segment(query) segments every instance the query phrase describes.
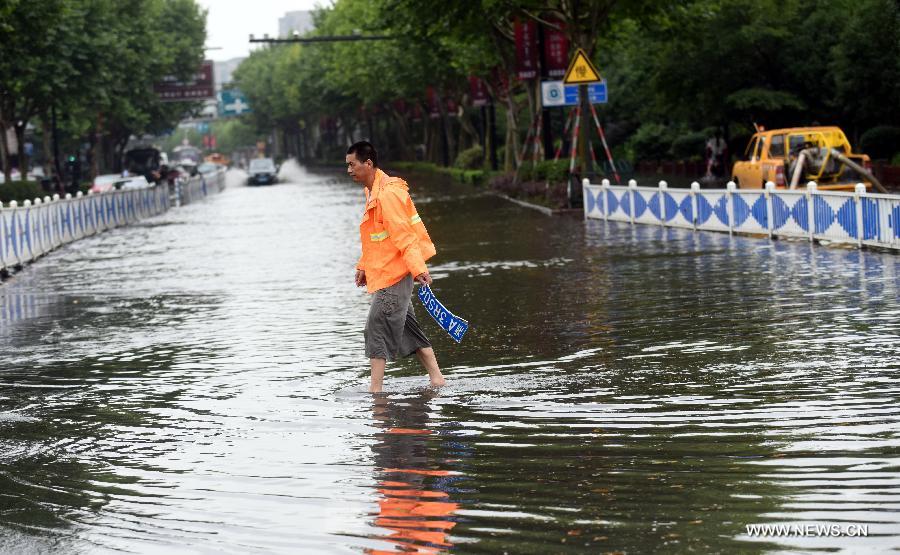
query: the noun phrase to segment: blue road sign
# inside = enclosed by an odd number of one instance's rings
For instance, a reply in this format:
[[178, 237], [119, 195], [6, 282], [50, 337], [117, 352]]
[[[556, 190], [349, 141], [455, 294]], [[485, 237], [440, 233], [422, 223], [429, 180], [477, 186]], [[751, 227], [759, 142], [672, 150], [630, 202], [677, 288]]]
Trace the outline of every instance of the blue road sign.
[[220, 116], [238, 116], [252, 111], [250, 106], [246, 98], [243, 93], [237, 90], [222, 90], [218, 96], [218, 104]]
[[[562, 81], [545, 81], [542, 85], [543, 98], [545, 107], [562, 106], [575, 106], [578, 102], [578, 97], [579, 85], [564, 85]], [[608, 93], [606, 80], [587, 85], [589, 99], [592, 104], [603, 104], [608, 102]]]
[[443, 329], [449, 334], [454, 341], [460, 343], [469, 326], [467, 321], [455, 315], [445, 308], [435, 297], [429, 286], [425, 285], [419, 287], [418, 296], [428, 312], [439, 325]]

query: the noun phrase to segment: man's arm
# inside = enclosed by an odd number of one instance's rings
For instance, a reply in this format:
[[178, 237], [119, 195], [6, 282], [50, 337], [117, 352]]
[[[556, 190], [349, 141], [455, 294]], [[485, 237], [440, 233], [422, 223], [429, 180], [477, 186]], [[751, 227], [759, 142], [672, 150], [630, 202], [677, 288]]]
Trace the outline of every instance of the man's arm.
[[414, 229], [405, 209], [406, 194], [402, 196], [394, 191], [385, 191], [380, 198], [385, 226], [393, 243], [399, 250], [406, 266], [412, 275], [419, 281], [419, 277], [423, 274], [427, 274], [427, 268], [418, 245], [418, 239]]

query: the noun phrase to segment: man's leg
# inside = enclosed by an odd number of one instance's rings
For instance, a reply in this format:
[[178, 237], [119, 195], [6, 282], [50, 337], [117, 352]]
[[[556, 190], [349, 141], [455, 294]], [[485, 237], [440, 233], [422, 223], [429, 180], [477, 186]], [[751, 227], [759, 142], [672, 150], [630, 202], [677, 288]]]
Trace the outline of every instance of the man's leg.
[[383, 386], [383, 380], [386, 364], [386, 359], [378, 358], [370, 358], [371, 372], [371, 380], [369, 392], [374, 393], [382, 392]]
[[416, 352], [418, 358], [427, 371], [430, 379], [430, 385], [436, 387], [442, 386], [446, 383], [438, 365], [434, 351], [432, 347], [418, 349]]

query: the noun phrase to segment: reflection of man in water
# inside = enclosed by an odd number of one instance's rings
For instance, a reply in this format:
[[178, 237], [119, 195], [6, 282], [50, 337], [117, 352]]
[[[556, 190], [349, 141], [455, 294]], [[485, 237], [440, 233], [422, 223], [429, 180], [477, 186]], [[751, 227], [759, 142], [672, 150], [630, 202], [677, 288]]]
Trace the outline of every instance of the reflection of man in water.
[[[379, 441], [373, 446], [376, 469], [381, 475], [378, 484], [378, 491], [383, 497], [379, 501], [379, 509], [374, 525], [392, 531], [384, 538], [397, 545], [403, 552], [420, 553], [436, 553], [452, 547], [447, 534], [457, 524], [449, 518], [458, 508], [458, 504], [449, 501], [449, 494], [439, 488], [452, 472], [434, 468], [434, 458], [429, 456], [429, 441], [432, 431], [427, 429], [428, 403], [433, 394], [426, 393], [413, 398], [395, 399], [377, 396], [373, 401], [373, 416], [380, 431], [375, 435]], [[393, 553], [397, 551], [369, 550], [374, 555]]]

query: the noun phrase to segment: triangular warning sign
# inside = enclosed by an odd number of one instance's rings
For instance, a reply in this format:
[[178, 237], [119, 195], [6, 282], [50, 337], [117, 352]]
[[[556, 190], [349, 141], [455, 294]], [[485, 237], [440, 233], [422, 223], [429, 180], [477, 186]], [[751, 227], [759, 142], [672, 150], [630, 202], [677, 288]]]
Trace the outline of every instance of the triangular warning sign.
[[587, 56], [583, 49], [578, 48], [566, 72], [564, 79], [564, 84], [583, 84], [602, 81], [599, 72]]

